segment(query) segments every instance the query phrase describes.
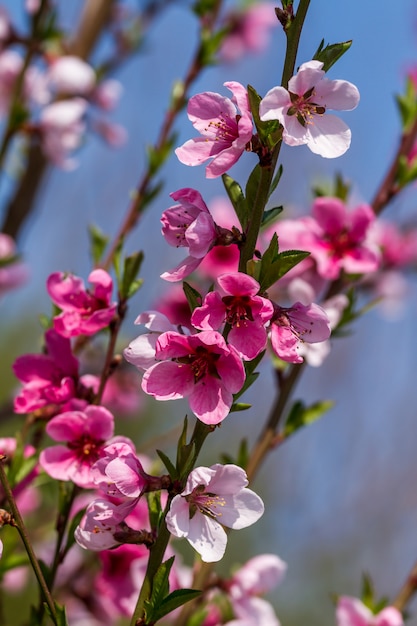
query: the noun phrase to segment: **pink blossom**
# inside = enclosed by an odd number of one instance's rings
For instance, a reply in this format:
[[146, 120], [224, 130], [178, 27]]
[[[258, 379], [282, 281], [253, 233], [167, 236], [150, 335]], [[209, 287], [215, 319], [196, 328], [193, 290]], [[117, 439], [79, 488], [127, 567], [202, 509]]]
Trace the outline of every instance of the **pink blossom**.
[[236, 617], [251, 624], [255, 624], [259, 626], [279, 626], [279, 622], [270, 603], [258, 596], [262, 595], [272, 590], [281, 583], [287, 568], [287, 564], [274, 554], [262, 554], [251, 559], [233, 575], [232, 579], [226, 582], [229, 598]]
[[135, 324], [142, 324], [150, 331], [134, 339], [123, 352], [125, 359], [140, 370], [145, 371], [155, 364], [156, 344], [158, 339], [161, 334], [175, 329], [167, 317], [158, 311], [148, 311], [139, 315], [135, 320]]
[[[159, 298], [155, 304], [155, 308], [162, 314], [166, 316], [172, 323], [174, 328], [178, 328], [178, 326], [189, 329], [192, 329], [191, 320], [191, 313], [190, 306], [186, 298], [182, 285], [177, 283], [178, 284], [171, 284], [168, 291]], [[222, 246], [218, 246], [219, 249]]]
[[212, 158], [212, 162], [206, 167], [206, 178], [214, 178], [220, 176], [236, 163], [246, 148], [247, 143], [251, 140], [253, 132], [252, 118], [246, 89], [239, 82], [231, 81], [223, 84], [233, 93], [232, 99], [224, 97], [217, 93], [206, 92], [193, 96], [189, 101], [187, 109], [188, 116], [194, 127], [200, 132], [202, 136], [189, 140], [175, 151], [179, 160], [186, 165], [194, 166], [203, 163]]
[[189, 474], [185, 488], [182, 493], [174, 497], [169, 511], [166, 517], [167, 528], [175, 536], [181, 538], [185, 537], [192, 546], [201, 556], [203, 561], [208, 562], [218, 561], [223, 557], [227, 542], [227, 537], [224, 527], [239, 529], [245, 528], [256, 522], [264, 512], [264, 506], [262, 501], [254, 492], [247, 488], [248, 482], [246, 474], [243, 469], [235, 465], [226, 465], [216, 464], [210, 467], [198, 467]]
[[94, 103], [105, 111], [111, 111], [116, 107], [123, 92], [123, 87], [119, 80], [111, 79], [105, 79], [97, 85], [92, 94], [92, 98]]
[[85, 123], [83, 119], [85, 113], [88, 105], [87, 101], [81, 98], [73, 98], [73, 99], [54, 102], [43, 109], [40, 115], [39, 126], [42, 148], [46, 156], [57, 166], [68, 170], [73, 169], [76, 165], [76, 161], [68, 156], [73, 152], [80, 147], [83, 136], [85, 132]]
[[313, 60], [301, 65], [297, 74], [290, 79], [288, 85], [288, 90], [281, 86], [272, 88], [263, 99], [260, 104], [260, 116], [262, 121], [277, 120], [283, 125], [283, 142], [291, 146], [306, 144], [312, 152], [327, 158], [332, 158], [340, 156], [349, 148], [351, 140], [351, 132], [347, 125], [336, 116], [327, 114], [327, 109], [342, 110], [353, 110], [359, 102], [359, 91], [352, 83], [342, 80], [330, 80], [326, 78], [322, 62]]
[[279, 358], [287, 362], [294, 363], [299, 363], [303, 362], [303, 358], [299, 353], [299, 347], [302, 342], [314, 343], [324, 341], [329, 338], [331, 332], [329, 320], [324, 309], [314, 303], [307, 306], [302, 305], [300, 302], [296, 302], [291, 308], [283, 308], [276, 305], [276, 312], [270, 327], [270, 331], [272, 348]]
[[161, 221], [163, 225], [162, 234], [169, 245], [176, 247], [184, 247], [189, 249], [189, 256], [174, 269], [161, 275], [163, 279], [170, 281], [180, 281], [195, 270], [209, 250], [214, 246], [218, 235], [214, 221], [199, 192], [190, 188], [185, 188], [169, 194], [176, 201], [180, 203], [169, 208], [162, 215]]
[[122, 125], [103, 119], [95, 119], [93, 125], [94, 129], [110, 147], [114, 148], [118, 148], [122, 146], [126, 143], [128, 139], [128, 135], [126, 129]]
[[395, 607], [391, 606], [386, 607], [376, 614], [373, 614], [370, 609], [363, 604], [359, 599], [353, 597], [341, 596], [338, 601], [336, 612], [337, 626], [403, 626], [404, 622], [401, 613]]
[[113, 284], [110, 275], [102, 269], [97, 269], [90, 273], [88, 280], [93, 286], [92, 291], [86, 290], [82, 279], [74, 275], [57, 272], [50, 275], [47, 281], [47, 291], [53, 302], [62, 310], [61, 314], [54, 318], [54, 329], [64, 337], [71, 337], [79, 335], [91, 335], [108, 326], [114, 316], [117, 307], [117, 303], [111, 303]]
[[345, 204], [337, 198], [322, 197], [316, 199], [313, 205], [312, 214], [315, 223], [311, 223], [311, 242], [309, 247], [307, 242], [306, 250], [310, 251], [317, 265], [317, 271], [322, 277], [332, 280], [338, 278], [342, 270], [349, 274], [364, 274], [376, 271], [379, 265], [380, 257], [378, 249], [369, 238], [369, 230], [375, 219], [375, 216], [370, 206], [365, 204], [360, 205], [352, 211], [348, 211]]
[[47, 448], [41, 452], [39, 461], [44, 470], [53, 478], [66, 481], [70, 480], [80, 487], [89, 488], [96, 486], [91, 471], [93, 465], [101, 456], [109, 438], [113, 436], [114, 428], [114, 417], [108, 410], [101, 406], [90, 405], [83, 411], [71, 411], [57, 415], [49, 421], [46, 427], [46, 432], [54, 441], [65, 442], [66, 445], [60, 445]]
[[[238, 269], [240, 253], [237, 245], [233, 243], [230, 245], [218, 245], [210, 249], [203, 259], [198, 269], [200, 274], [214, 280], [220, 274], [231, 272], [236, 272]], [[231, 229], [239, 226], [235, 212], [229, 200], [222, 196], [214, 198], [210, 202], [210, 212], [216, 223], [225, 229]]]
[[260, 286], [256, 280], [243, 273], [238, 272], [220, 275], [217, 280], [218, 290], [209, 293], [205, 298], [202, 306], [195, 309], [191, 319], [193, 325], [202, 330], [218, 330], [226, 324], [231, 327], [227, 337], [228, 342], [233, 345], [242, 357], [247, 360], [252, 360], [266, 347], [267, 339], [265, 325], [272, 317], [275, 308], [269, 300], [258, 295]]
[[27, 413], [51, 404], [61, 405], [68, 402], [77, 395], [78, 377], [78, 360], [73, 356], [69, 339], [63, 337], [57, 334], [55, 330], [49, 329], [45, 334], [46, 354], [28, 354], [17, 358], [13, 365], [13, 370], [16, 376], [25, 385], [14, 400], [14, 409], [16, 413]]
[[72, 55], [66, 55], [53, 60], [47, 72], [47, 81], [56, 93], [68, 95], [84, 95], [88, 96], [95, 86], [96, 78], [95, 72], [91, 66], [80, 58]]
[[16, 247], [14, 241], [9, 235], [0, 232], [0, 295], [18, 287], [25, 283], [28, 277], [28, 268], [21, 262], [17, 256]]
[[217, 331], [203, 331], [190, 337], [174, 332], [168, 332], [161, 334], [156, 343], [156, 358], [159, 362], [146, 370], [142, 382], [142, 388], [147, 393], [162, 401], [188, 397], [191, 410], [205, 424], [218, 424], [228, 415], [233, 401], [233, 394], [240, 390], [245, 380], [245, 373], [242, 361], [233, 347], [226, 344], [224, 338]]
[[260, 2], [245, 7], [240, 11], [233, 12], [226, 18], [226, 26], [230, 29], [221, 46], [220, 53], [221, 59], [227, 62], [235, 62], [248, 52], [256, 53], [260, 53], [267, 47], [269, 40], [269, 31], [278, 25], [278, 21], [274, 9], [274, 4], [267, 2]]
[[119, 513], [121, 506], [104, 499], [97, 499], [89, 504], [83, 517], [79, 525], [76, 529], [74, 535], [77, 542], [82, 548], [94, 551], [99, 551], [114, 548], [122, 543], [113, 536], [123, 528], [119, 525], [124, 521], [124, 516]]

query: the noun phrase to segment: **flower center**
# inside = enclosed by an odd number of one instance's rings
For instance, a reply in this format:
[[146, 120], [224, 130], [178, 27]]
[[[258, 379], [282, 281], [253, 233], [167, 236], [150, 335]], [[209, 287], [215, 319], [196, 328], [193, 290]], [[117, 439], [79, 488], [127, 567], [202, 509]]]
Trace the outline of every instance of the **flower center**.
[[224, 296], [222, 300], [226, 308], [226, 316], [225, 321], [232, 326], [239, 327], [242, 325], [247, 327], [247, 321], [254, 321], [251, 306], [251, 300], [250, 296]]
[[80, 461], [89, 462], [87, 463], [92, 464], [99, 459], [100, 453], [100, 447], [105, 442], [94, 440], [88, 435], [82, 435], [78, 440], [66, 443], [68, 448], [75, 451]]
[[197, 510], [201, 513], [213, 519], [223, 516], [220, 509], [226, 505], [225, 499], [220, 496], [210, 492], [205, 492], [206, 485], [198, 485], [189, 495], [185, 496], [186, 501], [190, 504], [190, 520], [196, 514]]
[[205, 130], [211, 134], [211, 130], [214, 130], [215, 136], [215, 141], [223, 141], [230, 144], [239, 136], [238, 129], [238, 122], [241, 117], [240, 115], [236, 115], [235, 119], [232, 119], [229, 115], [225, 114], [226, 115], [220, 114], [218, 118], [209, 122], [208, 126]]
[[287, 111], [287, 115], [290, 116], [296, 115], [297, 119], [301, 125], [305, 127], [306, 125], [315, 123], [313, 119], [315, 115], [322, 115], [326, 112], [326, 107], [318, 104], [310, 100], [314, 95], [314, 87], [301, 95], [290, 92], [289, 93], [292, 105]]

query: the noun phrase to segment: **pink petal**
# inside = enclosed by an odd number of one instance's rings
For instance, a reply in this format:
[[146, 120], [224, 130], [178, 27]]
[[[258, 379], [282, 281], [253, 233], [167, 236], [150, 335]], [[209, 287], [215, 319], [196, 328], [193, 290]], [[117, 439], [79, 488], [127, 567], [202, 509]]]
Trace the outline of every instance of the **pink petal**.
[[145, 392], [161, 401], [177, 399], [188, 396], [192, 391], [194, 387], [194, 376], [190, 367], [181, 365], [170, 361], [166, 361], [157, 364], [147, 370], [144, 375], [142, 382], [142, 387]]
[[328, 109], [337, 110], [353, 110], [358, 104], [360, 99], [360, 95], [356, 86], [349, 82], [344, 80], [330, 80], [324, 77], [315, 87], [313, 98], [315, 103], [318, 104], [323, 103]]
[[211, 425], [220, 423], [229, 414], [233, 399], [232, 393], [226, 389], [219, 380], [209, 376], [206, 376], [196, 384], [190, 393], [189, 400], [190, 407], [193, 412], [203, 423]]
[[187, 539], [191, 545], [201, 556], [203, 562], [217, 562], [223, 557], [227, 543], [227, 537], [226, 533], [220, 524], [214, 520], [198, 512], [197, 512], [189, 523], [189, 530]]
[[344, 154], [350, 146], [351, 140], [351, 132], [348, 126], [339, 118], [330, 114], [324, 114], [323, 116], [315, 115], [313, 123], [307, 126], [308, 136], [307, 144], [312, 152], [326, 158], [335, 158]]

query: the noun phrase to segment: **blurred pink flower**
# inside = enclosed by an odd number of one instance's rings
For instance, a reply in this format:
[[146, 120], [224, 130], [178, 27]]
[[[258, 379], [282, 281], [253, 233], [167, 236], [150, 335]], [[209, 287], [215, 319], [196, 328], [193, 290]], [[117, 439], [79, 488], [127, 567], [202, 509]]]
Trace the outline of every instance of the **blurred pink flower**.
[[96, 269], [90, 273], [88, 280], [93, 286], [93, 290], [86, 290], [82, 279], [74, 275], [57, 272], [50, 275], [47, 280], [47, 290], [51, 300], [63, 311], [53, 321], [56, 332], [65, 337], [71, 337], [79, 335], [91, 335], [108, 326], [116, 311], [117, 303], [111, 301], [113, 283], [109, 274], [101, 269]]
[[218, 561], [223, 557], [227, 542], [227, 536], [223, 527], [238, 529], [246, 528], [256, 522], [262, 515], [264, 511], [264, 506], [261, 498], [247, 487], [248, 483], [246, 472], [241, 468], [233, 464], [226, 465], [216, 464], [210, 467], [198, 467], [190, 472], [184, 490], [173, 499], [166, 520], [168, 530], [176, 537], [185, 538], [201, 556], [203, 561], [208, 562]]
[[67, 170], [74, 169], [78, 163], [68, 155], [80, 147], [86, 128], [84, 120], [84, 116], [88, 106], [87, 101], [81, 98], [73, 98], [73, 99], [54, 102], [45, 107], [41, 112], [39, 122], [39, 130], [41, 138], [41, 143], [43, 151], [48, 158], [57, 166]]
[[191, 318], [192, 324], [197, 328], [203, 330], [220, 330], [226, 323], [231, 327], [227, 337], [228, 343], [235, 347], [239, 354], [246, 360], [252, 360], [266, 347], [267, 339], [265, 325], [272, 317], [274, 310], [273, 304], [269, 300], [258, 295], [260, 286], [256, 280], [244, 273], [238, 272], [221, 275], [217, 278], [218, 289], [206, 295], [202, 306], [195, 309]]
[[46, 427], [47, 434], [54, 440], [66, 444], [49, 447], [42, 451], [39, 460], [41, 466], [51, 477], [58, 480], [71, 481], [82, 488], [93, 488], [95, 484], [91, 471], [94, 464], [100, 457], [114, 432], [114, 419], [112, 414], [102, 406], [90, 405], [83, 411], [71, 411], [59, 414], [50, 420]]
[[226, 17], [225, 26], [229, 31], [222, 43], [220, 50], [220, 55], [223, 61], [232, 62], [239, 60], [245, 53], [260, 53], [266, 48], [269, 42], [269, 31], [279, 25], [274, 9], [274, 4], [267, 2], [258, 2], [244, 7], [239, 11], [233, 11]]
[[96, 86], [92, 94], [92, 101], [101, 108], [106, 111], [111, 111], [116, 107], [123, 92], [123, 87], [120, 81], [110, 78], [102, 81]]
[[0, 232], [0, 295], [2, 295], [8, 291], [17, 288], [27, 281], [29, 274], [28, 268], [18, 259], [14, 240], [8, 235]]
[[233, 394], [238, 392], [242, 387], [245, 379], [245, 372], [243, 364], [237, 352], [232, 346], [227, 345], [221, 334], [215, 331], [205, 331], [189, 337], [169, 331], [159, 336], [156, 343], [156, 364], [146, 370], [142, 382], [143, 391], [163, 401], [188, 397], [191, 410], [205, 424], [218, 424], [228, 415], [233, 401]]
[[16, 413], [27, 413], [51, 404], [61, 405], [66, 403], [77, 395], [78, 375], [78, 360], [73, 356], [69, 339], [63, 337], [57, 334], [55, 330], [49, 329], [45, 334], [46, 354], [27, 354], [17, 358], [13, 365], [14, 374], [25, 385], [16, 397], [14, 403], [14, 409]]
[[251, 140], [253, 132], [252, 118], [246, 89], [239, 82], [231, 81], [223, 84], [233, 92], [232, 100], [213, 92], [205, 92], [194, 96], [190, 98], [187, 109], [188, 116], [194, 127], [200, 132], [202, 136], [189, 140], [175, 151], [179, 160], [186, 165], [192, 166], [199, 165], [212, 158], [212, 162], [206, 167], [206, 178], [214, 178], [220, 176], [235, 164], [245, 150], [247, 143]]
[[401, 613], [394, 607], [390, 606], [386, 607], [376, 614], [374, 614], [358, 599], [353, 597], [343, 596], [339, 598], [336, 611], [337, 626], [403, 626], [404, 622]]
[[260, 104], [260, 116], [262, 121], [277, 120], [283, 125], [283, 142], [291, 146], [306, 144], [312, 152], [327, 158], [334, 158], [343, 155], [350, 146], [351, 138], [351, 132], [345, 123], [336, 116], [327, 114], [327, 109], [344, 110], [352, 110], [359, 104], [359, 91], [352, 83], [342, 80], [330, 80], [326, 78], [322, 62], [313, 60], [301, 65], [297, 74], [290, 79], [288, 85], [288, 90], [281, 86], [272, 88], [263, 99]]
[[261, 554], [251, 559], [236, 572], [230, 580], [225, 583], [235, 616], [244, 623], [260, 626], [279, 626], [279, 622], [270, 603], [259, 597], [272, 590], [282, 582], [287, 568], [287, 564], [274, 554]]
[[80, 58], [76, 56], [66, 55], [53, 60], [47, 71], [46, 78], [48, 85], [58, 94], [88, 96], [94, 88], [96, 81], [96, 75], [92, 67]]

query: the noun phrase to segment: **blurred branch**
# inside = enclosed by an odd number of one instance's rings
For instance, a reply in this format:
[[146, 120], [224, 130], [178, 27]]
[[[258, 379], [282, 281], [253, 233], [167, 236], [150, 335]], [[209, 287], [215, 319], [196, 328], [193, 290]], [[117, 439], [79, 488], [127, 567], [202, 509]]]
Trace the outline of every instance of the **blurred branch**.
[[400, 611], [403, 612], [409, 602], [417, 590], [417, 562], [413, 567], [405, 582], [403, 586], [400, 590], [392, 604], [396, 608]]
[[[30, 144], [25, 171], [7, 208], [1, 231], [16, 239], [20, 230], [31, 211], [43, 179], [48, 169], [49, 163], [36, 140]], [[84, 59], [88, 58], [94, 48], [101, 33], [110, 18], [110, 13], [114, 0], [86, 0], [74, 38], [69, 42], [67, 52], [78, 56]]]

